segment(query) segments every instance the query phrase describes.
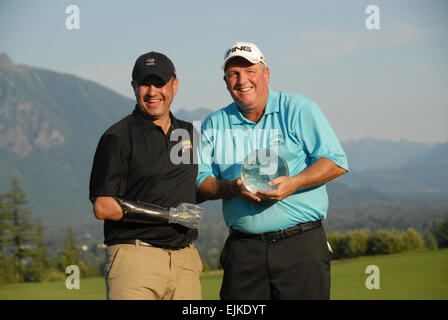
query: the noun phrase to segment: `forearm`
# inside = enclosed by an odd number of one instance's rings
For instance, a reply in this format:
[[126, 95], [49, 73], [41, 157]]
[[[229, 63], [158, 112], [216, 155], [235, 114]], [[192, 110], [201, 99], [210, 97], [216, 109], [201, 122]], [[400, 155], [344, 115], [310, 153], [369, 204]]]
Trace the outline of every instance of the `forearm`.
[[269, 182], [269, 186], [276, 188], [272, 190], [260, 190], [256, 193], [264, 200], [275, 200], [280, 201], [299, 190], [307, 189], [319, 185], [321, 185], [333, 179], [342, 174], [346, 173], [346, 170], [338, 166], [331, 160], [325, 158], [321, 158], [308, 168], [302, 172], [295, 176], [291, 177], [282, 176], [274, 179]]
[[204, 200], [210, 200], [225, 199], [233, 197], [239, 197], [246, 201], [251, 201], [260, 202], [261, 198], [258, 196], [253, 194], [246, 189], [243, 184], [241, 178], [231, 180], [219, 179], [209, 176], [203, 181], [198, 190], [199, 195], [199, 199]]
[[123, 219], [123, 211], [121, 207], [113, 197], [106, 196], [108, 197], [96, 197], [93, 208], [94, 214], [97, 219], [102, 220], [106, 219], [116, 221]]
[[336, 178], [341, 175], [345, 174], [348, 171], [336, 165], [332, 160], [326, 158], [321, 158], [304, 171], [293, 177], [296, 190], [305, 189], [324, 184]]
[[231, 196], [231, 180], [225, 180], [219, 179], [209, 176], [201, 183], [201, 184], [198, 190], [201, 199], [208, 200], [216, 200], [229, 197]]

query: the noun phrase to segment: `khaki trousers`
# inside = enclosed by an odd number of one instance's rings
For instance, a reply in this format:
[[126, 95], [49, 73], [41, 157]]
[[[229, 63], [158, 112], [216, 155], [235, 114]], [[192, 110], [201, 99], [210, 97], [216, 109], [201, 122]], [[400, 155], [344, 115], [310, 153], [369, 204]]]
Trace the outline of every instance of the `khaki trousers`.
[[157, 300], [198, 300], [202, 299], [199, 277], [203, 267], [198, 251], [192, 243], [189, 247], [178, 250], [171, 250], [154, 247], [136, 240], [136, 244], [119, 244], [106, 247], [106, 277], [107, 299], [127, 299], [138, 300], [142, 299]]

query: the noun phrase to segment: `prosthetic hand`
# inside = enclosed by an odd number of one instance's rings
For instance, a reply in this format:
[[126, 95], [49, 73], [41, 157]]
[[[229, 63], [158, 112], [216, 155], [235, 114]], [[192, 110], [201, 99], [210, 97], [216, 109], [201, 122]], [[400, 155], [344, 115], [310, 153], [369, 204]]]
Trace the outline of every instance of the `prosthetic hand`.
[[201, 218], [202, 218], [201, 214], [203, 209], [195, 204], [187, 203], [180, 203], [177, 207], [169, 208], [170, 212], [169, 219], [169, 223], [177, 223], [192, 229], [197, 229]]
[[115, 197], [115, 199], [122, 208], [123, 210], [123, 221], [154, 224], [167, 223], [176, 223], [192, 229], [197, 229], [201, 218], [202, 208], [194, 204], [186, 203], [180, 203], [177, 207], [169, 208], [160, 207], [160, 206], [149, 203], [131, 201]]

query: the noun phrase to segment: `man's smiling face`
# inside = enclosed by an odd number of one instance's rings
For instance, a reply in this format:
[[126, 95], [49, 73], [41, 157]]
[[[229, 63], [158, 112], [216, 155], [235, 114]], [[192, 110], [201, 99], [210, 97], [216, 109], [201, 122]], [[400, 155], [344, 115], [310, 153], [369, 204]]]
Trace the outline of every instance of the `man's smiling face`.
[[229, 61], [226, 66], [224, 79], [226, 83], [227, 88], [233, 99], [237, 104], [243, 114], [247, 112], [264, 108], [266, 104], [269, 93], [268, 85], [269, 83], [269, 69], [262, 63], [253, 64], [243, 58], [237, 57]]
[[172, 76], [169, 81], [165, 83], [163, 80], [156, 76], [149, 76], [139, 83], [132, 82], [137, 102], [142, 110], [154, 119], [159, 119], [169, 114], [170, 106], [175, 95], [176, 95], [178, 86], [178, 79]]

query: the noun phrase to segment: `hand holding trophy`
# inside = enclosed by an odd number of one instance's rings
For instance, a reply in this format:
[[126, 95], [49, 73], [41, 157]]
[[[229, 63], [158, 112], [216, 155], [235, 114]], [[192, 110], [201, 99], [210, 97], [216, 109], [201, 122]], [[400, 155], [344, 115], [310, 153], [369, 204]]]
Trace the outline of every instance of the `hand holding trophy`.
[[274, 190], [275, 186], [268, 185], [269, 182], [279, 177], [285, 176], [289, 177], [289, 169], [286, 160], [271, 149], [262, 148], [254, 151], [245, 158], [241, 170], [241, 178], [246, 189], [255, 195], [260, 190]]

